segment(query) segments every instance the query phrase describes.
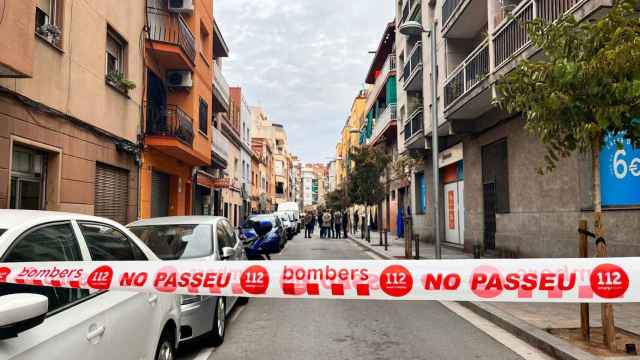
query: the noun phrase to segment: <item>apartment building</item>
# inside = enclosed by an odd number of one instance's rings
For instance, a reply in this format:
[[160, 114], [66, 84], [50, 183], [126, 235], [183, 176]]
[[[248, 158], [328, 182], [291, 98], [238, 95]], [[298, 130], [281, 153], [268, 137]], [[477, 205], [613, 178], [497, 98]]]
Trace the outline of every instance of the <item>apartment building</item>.
[[[411, 185], [411, 204], [416, 211], [426, 209], [421, 221], [416, 219], [416, 229], [430, 238], [433, 209], [430, 200], [432, 192], [431, 137], [431, 106], [437, 106], [439, 142], [439, 175], [444, 185], [439, 189], [442, 236], [446, 243], [463, 247], [470, 252], [475, 245], [504, 256], [533, 257], [570, 257], [576, 255], [576, 227], [580, 219], [592, 220], [592, 184], [589, 156], [580, 154], [561, 160], [556, 171], [548, 175], [538, 175], [535, 170], [544, 160], [544, 147], [523, 128], [524, 122], [518, 114], [507, 114], [494, 106], [496, 81], [510, 71], [524, 58], [542, 59], [543, 54], [531, 45], [521, 23], [538, 17], [550, 22], [565, 14], [571, 14], [581, 21], [602, 14], [613, 2], [605, 0], [452, 0], [425, 2], [414, 0], [398, 1], [396, 19], [400, 25], [409, 19], [419, 21], [432, 32], [419, 35], [397, 35], [399, 65], [404, 67], [400, 102], [406, 104], [419, 103], [420, 93], [413, 93], [412, 77], [415, 70], [425, 74], [414, 84], [422, 86], [422, 103], [427, 105], [423, 123], [417, 122], [417, 134], [411, 115], [399, 114], [404, 126], [400, 128], [403, 151], [413, 149], [424, 151], [424, 167], [416, 170]], [[614, 196], [623, 186], [609, 175], [613, 151], [605, 146], [602, 167], [603, 183], [602, 189], [605, 211], [605, 228], [612, 229], [607, 234], [610, 256], [640, 254], [640, 246], [634, 237], [640, 230], [637, 207], [640, 200], [635, 196], [622, 198]], [[431, 74], [431, 37], [435, 36], [435, 49], [438, 74]], [[436, 105], [431, 102], [431, 76], [437, 76]], [[412, 54], [418, 43], [421, 47], [421, 57]]]
[[252, 149], [254, 154], [259, 158], [258, 165], [258, 170], [256, 174], [259, 187], [257, 210], [258, 213], [263, 213], [273, 211], [275, 208], [273, 200], [275, 196], [273, 167], [274, 161], [273, 154], [273, 150], [271, 146], [271, 142], [264, 138], [252, 137]]
[[210, 165], [213, 134], [211, 130], [214, 28], [212, 2], [185, 2], [179, 8], [166, 0], [147, 0], [146, 14], [148, 30], [145, 37], [144, 58], [146, 86], [144, 106], [144, 148], [142, 156], [140, 200], [141, 198], [141, 218], [191, 214], [193, 206], [192, 202], [198, 167]]
[[[364, 81], [369, 85], [364, 111], [366, 119], [363, 123], [361, 131], [361, 143], [370, 145], [382, 147], [386, 153], [390, 155], [393, 162], [398, 158], [397, 103], [397, 64], [395, 44], [396, 40], [396, 29], [395, 20], [386, 24], [384, 31]], [[396, 195], [404, 185], [396, 180], [390, 164], [382, 180], [386, 188], [386, 199], [377, 206], [377, 213], [381, 215], [381, 225], [392, 233], [396, 233], [397, 227], [398, 200]]]
[[0, 25], [0, 138], [0, 208], [11, 208], [57, 210], [99, 215], [124, 223], [134, 220], [138, 217], [138, 163], [140, 158], [137, 136], [142, 125], [140, 115], [143, 104], [144, 85], [143, 60], [139, 43], [141, 36], [145, 36], [145, 9], [143, 0], [122, 2], [90, 2], [75, 0], [39, 0], [35, 1], [3, 1]]
[[318, 208], [316, 206], [324, 206], [325, 202], [325, 195], [328, 190], [328, 170], [325, 164], [315, 163], [313, 164], [305, 164], [302, 169], [302, 187], [303, 207], [305, 210]]
[[234, 103], [238, 103], [240, 120], [238, 129], [240, 133], [240, 191], [242, 201], [240, 214], [241, 218], [245, 218], [249, 215], [251, 208], [251, 172], [252, 168], [251, 129], [251, 123], [252, 119], [250, 106], [248, 105], [247, 101], [242, 92], [242, 88], [238, 87], [231, 87], [231, 97]]

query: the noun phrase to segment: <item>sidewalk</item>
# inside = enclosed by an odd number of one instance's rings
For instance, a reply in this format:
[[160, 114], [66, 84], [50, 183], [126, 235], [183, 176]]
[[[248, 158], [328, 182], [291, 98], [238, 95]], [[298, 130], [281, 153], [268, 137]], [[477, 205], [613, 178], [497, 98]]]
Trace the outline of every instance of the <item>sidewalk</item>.
[[[495, 312], [488, 317], [492, 321], [501, 314], [507, 314], [525, 327], [535, 328], [539, 331], [531, 337], [548, 334], [550, 329], [580, 329], [580, 304], [516, 303], [494, 302], [477, 304], [483, 310], [479, 311], [473, 310], [481, 314], [485, 312]], [[388, 251], [379, 245], [379, 236], [377, 232], [371, 232], [371, 244], [360, 237], [349, 236], [352, 241], [386, 259], [405, 259], [404, 239], [388, 236]], [[640, 336], [640, 303], [632, 304], [614, 304], [615, 327]], [[449, 247], [442, 247], [442, 256], [446, 259], [468, 259], [472, 258], [471, 254], [465, 253], [458, 249]], [[600, 304], [591, 304], [590, 309], [590, 322], [593, 329], [601, 326]], [[434, 259], [434, 245], [420, 242], [420, 259]], [[639, 359], [634, 356], [623, 356], [626, 354], [617, 354], [616, 357], [606, 357], [606, 359], [622, 358], [629, 359]], [[522, 328], [508, 330], [518, 333], [522, 332]], [[581, 358], [578, 356], [558, 356], [562, 358]], [[528, 337], [521, 334], [515, 334], [524, 338]], [[471, 303], [470, 308], [476, 305]], [[621, 344], [623, 349], [625, 344]], [[640, 344], [636, 344], [640, 349]]]

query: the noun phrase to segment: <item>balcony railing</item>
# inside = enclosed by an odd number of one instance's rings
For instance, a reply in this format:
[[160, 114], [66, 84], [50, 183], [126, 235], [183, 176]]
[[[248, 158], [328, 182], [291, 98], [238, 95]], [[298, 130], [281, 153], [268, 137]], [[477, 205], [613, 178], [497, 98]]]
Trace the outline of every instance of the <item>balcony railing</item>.
[[422, 66], [422, 42], [417, 42], [414, 46], [403, 69], [403, 80], [406, 85], [418, 68], [420, 66]]
[[445, 82], [445, 87], [444, 91], [445, 99], [445, 108], [465, 93], [472, 89], [478, 83], [488, 75], [490, 70], [489, 61], [489, 52], [488, 41], [484, 41], [455, 69]]
[[396, 104], [389, 104], [382, 112], [378, 117], [375, 122], [373, 128], [372, 135], [372, 139], [377, 139], [378, 137], [383, 131], [391, 121], [397, 121], [397, 113]]
[[404, 138], [405, 142], [412, 138], [415, 135], [422, 132], [424, 120], [423, 119], [423, 109], [419, 108], [411, 114], [405, 123], [404, 128]]
[[383, 65], [378, 76], [375, 81], [372, 92], [375, 96], [369, 96], [366, 106], [367, 110], [371, 108], [377, 99], [377, 97], [380, 92], [386, 85], [388, 77], [391, 72], [396, 70], [396, 55], [397, 54], [393, 53], [388, 56]]
[[445, 0], [442, 6], [442, 10], [443, 24], [446, 25], [448, 21], [451, 17], [457, 8], [464, 0]]
[[212, 127], [212, 133], [213, 137], [212, 142], [212, 150], [222, 158], [227, 159], [228, 157], [228, 151], [230, 144], [227, 138], [223, 135], [221, 131], [214, 127]]
[[214, 60], [213, 65], [213, 81], [214, 85], [219, 92], [222, 96], [225, 103], [229, 103], [229, 92], [230, 94], [229, 86], [223, 74], [221, 69], [218, 64]]
[[414, 7], [420, 4], [422, 0], [405, 0], [403, 6], [402, 11], [402, 15], [400, 23], [401, 24], [408, 20], [410, 20], [410, 17], [414, 11], [413, 12]]
[[166, 105], [166, 108], [162, 106], [151, 106], [145, 101], [145, 108], [147, 116], [147, 121], [146, 134], [151, 135], [173, 137], [191, 147], [193, 143], [194, 136], [193, 121], [182, 109], [175, 105]]
[[195, 48], [195, 38], [190, 30], [180, 15], [173, 14], [162, 8], [149, 6], [147, 8], [149, 27], [149, 36], [150, 40], [173, 44], [179, 46], [187, 57], [194, 63], [196, 51]]
[[526, 0], [519, 4], [512, 13], [498, 28], [494, 34], [493, 38], [495, 51], [495, 63], [496, 69], [502, 65], [528, 45], [530, 41], [524, 25], [535, 18], [540, 18], [547, 22], [552, 22], [558, 19], [578, 3], [583, 0]]

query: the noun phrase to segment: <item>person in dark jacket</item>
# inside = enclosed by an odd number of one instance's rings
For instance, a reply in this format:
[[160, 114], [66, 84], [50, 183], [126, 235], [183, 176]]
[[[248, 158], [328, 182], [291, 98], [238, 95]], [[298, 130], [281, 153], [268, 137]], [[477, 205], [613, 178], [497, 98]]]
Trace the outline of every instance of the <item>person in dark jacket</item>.
[[344, 238], [347, 238], [348, 234], [349, 222], [349, 218], [348, 211], [345, 210], [343, 213], [342, 224]]

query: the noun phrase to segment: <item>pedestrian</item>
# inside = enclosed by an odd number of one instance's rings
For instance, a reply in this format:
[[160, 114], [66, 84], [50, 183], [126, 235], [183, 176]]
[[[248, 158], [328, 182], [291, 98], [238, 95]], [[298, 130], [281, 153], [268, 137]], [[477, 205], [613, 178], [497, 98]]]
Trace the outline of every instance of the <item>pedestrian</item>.
[[329, 211], [325, 211], [322, 216], [322, 222], [321, 237], [325, 237], [325, 238], [330, 236], [329, 230], [331, 226], [332, 217]]
[[304, 217], [305, 233], [305, 238], [311, 238], [311, 237], [313, 230], [312, 223], [313, 219], [312, 215], [308, 212], [306, 212]]
[[342, 216], [342, 215], [338, 209], [334, 214], [334, 222], [335, 238], [341, 238]]
[[350, 222], [349, 221], [349, 216], [347, 211], [345, 210], [343, 213], [342, 222], [343, 234], [344, 238], [347, 238], [348, 236], [348, 230]]
[[360, 218], [357, 210], [355, 210], [354, 217], [354, 225], [353, 230], [354, 236], [358, 229], [358, 225]]
[[330, 234], [330, 238], [335, 238], [335, 221], [333, 209], [332, 211], [330, 208], [329, 213], [331, 217], [331, 221], [329, 230]]

